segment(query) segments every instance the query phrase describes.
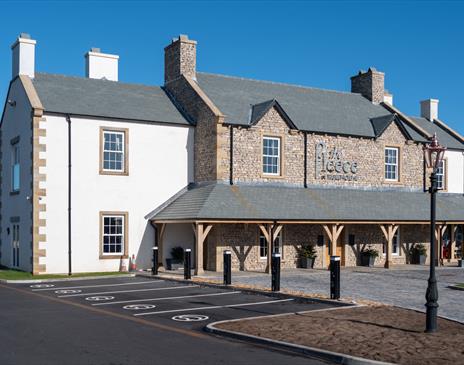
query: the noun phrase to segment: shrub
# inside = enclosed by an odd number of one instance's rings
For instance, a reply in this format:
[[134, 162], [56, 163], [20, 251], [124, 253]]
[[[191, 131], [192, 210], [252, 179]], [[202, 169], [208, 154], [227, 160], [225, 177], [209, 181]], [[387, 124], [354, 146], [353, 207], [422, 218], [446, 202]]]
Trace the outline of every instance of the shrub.
[[424, 244], [420, 243], [415, 245], [410, 249], [410, 253], [412, 256], [417, 255], [417, 256], [421, 255], [423, 256], [427, 256], [427, 250]]
[[183, 261], [184, 259], [184, 250], [182, 247], [178, 246], [177, 247], [173, 247], [171, 250], [171, 255], [172, 259], [179, 261]]
[[363, 249], [361, 253], [364, 255], [369, 256], [376, 258], [379, 256], [379, 252], [377, 250], [373, 248], [369, 245], [368, 247]]
[[304, 244], [299, 250], [299, 254], [300, 258], [315, 259], [317, 256], [317, 252], [315, 246], [311, 244]]

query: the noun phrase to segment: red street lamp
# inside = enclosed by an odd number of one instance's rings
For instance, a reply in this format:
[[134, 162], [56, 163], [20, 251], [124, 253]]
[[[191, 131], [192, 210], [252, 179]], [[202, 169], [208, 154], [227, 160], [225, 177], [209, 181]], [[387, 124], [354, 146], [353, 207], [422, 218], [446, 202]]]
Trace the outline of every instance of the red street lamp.
[[427, 167], [432, 169], [430, 180], [431, 181], [429, 192], [431, 195], [431, 221], [430, 244], [430, 270], [427, 289], [425, 297], [427, 301], [425, 305], [426, 307], [426, 332], [435, 332], [437, 328], [438, 294], [437, 283], [435, 272], [435, 266], [437, 263], [435, 259], [436, 254], [435, 239], [436, 209], [436, 192], [438, 191], [437, 170], [440, 166], [443, 159], [446, 148], [439, 144], [436, 134], [432, 138], [431, 143], [424, 146], [424, 157]]

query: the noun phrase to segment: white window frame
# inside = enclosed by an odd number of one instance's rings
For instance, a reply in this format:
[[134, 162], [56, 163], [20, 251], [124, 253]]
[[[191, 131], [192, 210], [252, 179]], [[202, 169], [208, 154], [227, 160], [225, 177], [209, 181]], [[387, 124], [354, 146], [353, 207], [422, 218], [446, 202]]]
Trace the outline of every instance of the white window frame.
[[437, 183], [437, 188], [440, 190], [445, 190], [446, 188], [446, 161], [444, 158], [441, 162], [441, 166], [438, 167], [436, 171]]
[[[20, 190], [20, 183], [21, 179], [20, 174], [21, 174], [20, 161], [20, 148], [19, 143], [15, 143], [12, 145], [11, 154], [11, 192], [19, 192]], [[18, 181], [16, 185], [15, 176], [17, 176]], [[15, 173], [15, 172], [17, 168], [17, 173]]]
[[[259, 256], [261, 260], [267, 259], [267, 252], [268, 247], [266, 239], [262, 232], [260, 230], [259, 239]], [[275, 253], [280, 253], [281, 255], [281, 259], [283, 259], [283, 239], [282, 230], [281, 230], [276, 238], [273, 248], [279, 247], [279, 251]], [[262, 256], [262, 249], [266, 254], [266, 255]]]
[[[399, 161], [400, 149], [397, 147], [385, 147], [384, 152], [384, 179], [387, 181], [399, 181]], [[396, 155], [396, 163], [387, 162], [387, 151], [395, 151]], [[387, 166], [394, 166], [394, 168], [395, 178], [388, 178], [387, 175]]]
[[[262, 171], [263, 175], [278, 176], [280, 176], [281, 172], [281, 138], [279, 137], [267, 136], [263, 136], [262, 149]], [[269, 154], [265, 154], [265, 142], [266, 140], [277, 141], [278, 146], [277, 147], [277, 155]], [[265, 158], [277, 158], [277, 172], [266, 172], [265, 169], [265, 165], [273, 167], [274, 165], [265, 164]]]
[[[126, 216], [123, 214], [101, 214], [102, 223], [101, 242], [102, 247], [101, 248], [101, 252], [102, 256], [123, 256], [126, 248], [125, 245], [126, 244], [125, 239], [126, 232], [125, 228], [126, 220], [125, 222]], [[105, 233], [105, 218], [121, 218], [122, 220], [121, 229], [121, 233]], [[105, 245], [111, 246], [112, 243], [105, 244], [105, 237], [118, 237], [119, 235], [121, 238], [121, 250], [117, 252], [105, 252]]]
[[[125, 173], [126, 160], [125, 162], [126, 156], [126, 152], [125, 148], [126, 140], [126, 134], [124, 131], [112, 130], [103, 129], [103, 139], [102, 144], [103, 142], [102, 155], [102, 169], [104, 172], [108, 172]], [[117, 151], [105, 148], [106, 146], [106, 135], [118, 135], [122, 136], [121, 147], [122, 147], [121, 151]], [[105, 153], [113, 153], [121, 155], [121, 169], [113, 168], [105, 168], [105, 162], [110, 160], [105, 159]]]

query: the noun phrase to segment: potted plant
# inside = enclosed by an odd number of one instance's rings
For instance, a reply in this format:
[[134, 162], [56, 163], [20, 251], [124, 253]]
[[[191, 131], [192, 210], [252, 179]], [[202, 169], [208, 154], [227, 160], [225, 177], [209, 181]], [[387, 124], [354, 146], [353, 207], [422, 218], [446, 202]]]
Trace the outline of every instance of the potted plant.
[[303, 268], [307, 268], [305, 269], [311, 268], [311, 270], [314, 266], [314, 262], [317, 256], [316, 248], [311, 244], [306, 244], [308, 245], [303, 245], [299, 250], [299, 255], [300, 267]]
[[427, 255], [427, 250], [424, 244], [419, 243], [410, 248], [410, 255], [412, 263], [415, 264], [424, 265]]
[[166, 269], [169, 270], [176, 270], [182, 268], [183, 268], [184, 254], [184, 250], [181, 246], [176, 246], [171, 249], [171, 258], [167, 258], [166, 261]]
[[375, 249], [373, 248], [369, 245], [368, 247], [363, 249], [361, 253], [361, 265], [364, 266], [373, 267], [375, 262], [375, 258], [379, 257], [379, 252]]

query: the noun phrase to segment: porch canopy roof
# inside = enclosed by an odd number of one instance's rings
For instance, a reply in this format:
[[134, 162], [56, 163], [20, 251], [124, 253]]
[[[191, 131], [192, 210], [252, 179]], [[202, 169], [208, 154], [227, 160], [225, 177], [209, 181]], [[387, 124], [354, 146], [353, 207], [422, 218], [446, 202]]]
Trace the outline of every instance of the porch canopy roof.
[[[150, 213], [145, 218], [155, 222], [198, 221], [249, 221], [262, 222], [275, 221], [293, 223], [300, 222], [304, 223], [317, 222], [388, 223], [428, 223], [430, 219], [430, 198], [429, 193], [392, 190], [387, 191], [340, 188], [301, 188], [281, 186], [257, 185], [231, 185], [218, 183], [203, 185], [190, 185]], [[437, 222], [464, 223], [464, 196], [457, 194], [439, 193], [437, 197]]]

